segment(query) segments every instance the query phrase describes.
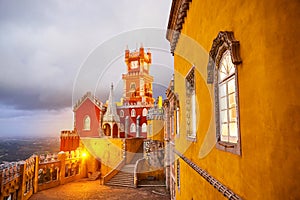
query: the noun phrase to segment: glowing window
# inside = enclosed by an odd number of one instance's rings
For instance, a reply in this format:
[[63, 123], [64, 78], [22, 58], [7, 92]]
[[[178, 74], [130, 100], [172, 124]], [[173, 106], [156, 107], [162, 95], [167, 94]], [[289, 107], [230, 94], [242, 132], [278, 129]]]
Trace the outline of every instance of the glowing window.
[[230, 52], [226, 51], [223, 55], [222, 59], [221, 59], [217, 74], [217, 82], [216, 86], [218, 91], [216, 95], [218, 99], [218, 107], [219, 115], [217, 116], [219, 120], [219, 127], [220, 141], [231, 143], [238, 143], [238, 134], [237, 111], [237, 106], [236, 97], [237, 99], [236, 90], [237, 90], [236, 81], [235, 67], [231, 59]]
[[86, 116], [84, 119], [84, 125], [83, 130], [90, 130], [91, 121], [89, 116]]

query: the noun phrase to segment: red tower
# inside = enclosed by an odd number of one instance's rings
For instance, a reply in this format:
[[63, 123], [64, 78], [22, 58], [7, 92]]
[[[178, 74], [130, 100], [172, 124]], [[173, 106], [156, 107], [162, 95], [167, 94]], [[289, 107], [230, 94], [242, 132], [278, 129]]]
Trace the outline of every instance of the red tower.
[[123, 82], [124, 86], [123, 95], [123, 104], [117, 108], [118, 115], [120, 116], [120, 137], [147, 137], [147, 117], [148, 109], [152, 108], [154, 104], [154, 99], [152, 96], [153, 92], [152, 88], [153, 78], [149, 73], [150, 72], [151, 58], [151, 53], [148, 51], [146, 54], [142, 45], [139, 50], [131, 52], [127, 49], [125, 51], [125, 61], [127, 68], [127, 73], [122, 75]]
[[139, 102], [143, 103], [152, 104], [154, 103], [154, 99], [152, 97], [152, 93], [153, 93], [152, 89], [153, 77], [149, 74], [151, 62], [151, 53], [148, 51], [146, 54], [143, 47], [140, 47], [139, 51], [135, 51], [131, 52], [127, 49], [125, 51], [125, 62], [127, 66], [127, 73], [122, 75], [122, 77], [124, 84], [124, 90], [123, 97], [125, 103], [135, 103]]

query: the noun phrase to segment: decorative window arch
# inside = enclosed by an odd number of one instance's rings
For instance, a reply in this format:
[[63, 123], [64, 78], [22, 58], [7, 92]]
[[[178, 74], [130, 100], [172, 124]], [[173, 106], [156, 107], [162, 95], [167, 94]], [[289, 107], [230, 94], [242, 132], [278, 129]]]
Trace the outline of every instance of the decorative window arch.
[[136, 127], [135, 123], [132, 123], [130, 126], [130, 132], [136, 132]]
[[120, 110], [120, 117], [124, 117], [124, 111], [122, 110]]
[[85, 116], [83, 123], [84, 124], [83, 129], [84, 130], [90, 130], [91, 122], [90, 118], [87, 114], [87, 116]]
[[145, 107], [142, 112], [142, 116], [147, 116], [148, 111]]
[[148, 124], [144, 123], [142, 125], [142, 132], [147, 132], [147, 125]]
[[216, 127], [216, 139], [217, 141], [216, 148], [228, 152], [241, 155], [241, 140], [239, 126], [239, 117], [238, 94], [238, 86], [237, 65], [241, 64], [242, 61], [239, 54], [239, 41], [235, 40], [233, 32], [224, 31], [219, 33], [216, 39], [214, 39], [210, 55], [208, 66], [208, 72], [207, 83], [214, 83], [215, 105]]
[[197, 133], [196, 126], [196, 122], [197, 124], [196, 117], [196, 103], [195, 84], [195, 67], [193, 66], [190, 70], [186, 76], [185, 80], [186, 92], [186, 119], [187, 137], [190, 139], [196, 140], [196, 131]]
[[136, 112], [135, 109], [132, 109], [131, 112], [131, 117], [135, 117], [136, 116]]

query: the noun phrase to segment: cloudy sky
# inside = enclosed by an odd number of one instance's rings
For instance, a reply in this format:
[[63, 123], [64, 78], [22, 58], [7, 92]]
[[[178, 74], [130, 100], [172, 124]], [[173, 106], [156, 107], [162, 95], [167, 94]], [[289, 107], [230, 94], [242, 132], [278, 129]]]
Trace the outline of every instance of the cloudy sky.
[[115, 86], [117, 99], [121, 96], [120, 92], [122, 88], [121, 74], [125, 73], [124, 52], [127, 44], [130, 50], [134, 50], [142, 44], [145, 48], [151, 50], [153, 57], [153, 63], [150, 70], [154, 78], [154, 88], [157, 95], [163, 92], [171, 78], [173, 58], [169, 52], [169, 45], [165, 36], [171, 4], [171, 0], [121, 0], [99, 1], [85, 0], [63, 1], [58, 0], [32, 1], [0, 0], [0, 128], [0, 136], [59, 136], [60, 130], [73, 128], [73, 121], [72, 104], [87, 91], [92, 91], [101, 101], [106, 101], [110, 84], [113, 82]]

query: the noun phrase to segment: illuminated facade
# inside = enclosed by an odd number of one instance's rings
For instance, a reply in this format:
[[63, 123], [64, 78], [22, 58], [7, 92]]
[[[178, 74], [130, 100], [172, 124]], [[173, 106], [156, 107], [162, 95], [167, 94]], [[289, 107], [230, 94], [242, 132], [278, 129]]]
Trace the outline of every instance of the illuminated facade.
[[[169, 20], [167, 35], [174, 58], [174, 95], [169, 92], [168, 99], [177, 94], [179, 107], [174, 106], [170, 113], [169, 119], [174, 128], [169, 138], [174, 141], [174, 151], [169, 151], [169, 157], [172, 158], [168, 175], [170, 182], [171, 195], [173, 199], [282, 199], [300, 199], [299, 184], [300, 173], [298, 165], [299, 157], [299, 107], [299, 69], [300, 57], [295, 54], [299, 48], [300, 23], [298, 9], [300, 5], [299, 1], [293, 0], [284, 3], [280, 0], [266, 1], [253, 0], [249, 1], [215, 1], [173, 0]], [[175, 174], [171, 171], [175, 169]]]
[[153, 78], [150, 74], [151, 58], [151, 54], [148, 50], [147, 54], [142, 46], [141, 46], [138, 51], [129, 52], [131, 51], [127, 49], [125, 51], [125, 61], [127, 68], [127, 73], [122, 75], [124, 89], [123, 92], [122, 104], [117, 107], [117, 111], [120, 118], [120, 135], [126, 137], [138, 137], [147, 138], [147, 114], [149, 109], [153, 107], [154, 103], [152, 84], [153, 82]]

